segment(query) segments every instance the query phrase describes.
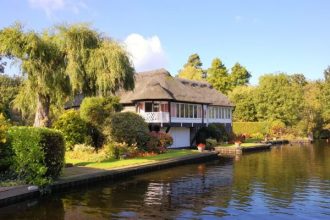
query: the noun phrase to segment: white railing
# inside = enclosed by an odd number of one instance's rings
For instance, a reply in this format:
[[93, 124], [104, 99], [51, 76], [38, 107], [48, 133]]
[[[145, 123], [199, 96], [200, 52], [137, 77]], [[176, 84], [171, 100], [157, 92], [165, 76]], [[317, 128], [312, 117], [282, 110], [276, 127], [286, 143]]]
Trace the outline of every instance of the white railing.
[[151, 123], [169, 123], [169, 113], [167, 112], [140, 112], [139, 114], [144, 118], [146, 122]]

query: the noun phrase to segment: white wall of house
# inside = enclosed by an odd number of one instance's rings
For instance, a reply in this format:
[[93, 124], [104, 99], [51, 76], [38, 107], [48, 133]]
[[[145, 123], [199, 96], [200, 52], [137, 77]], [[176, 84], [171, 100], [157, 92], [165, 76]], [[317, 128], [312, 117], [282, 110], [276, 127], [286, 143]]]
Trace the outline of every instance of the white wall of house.
[[189, 147], [190, 145], [190, 128], [180, 127], [172, 127], [169, 132], [169, 133], [173, 138], [173, 145], [169, 147], [172, 148], [176, 148], [185, 147]]

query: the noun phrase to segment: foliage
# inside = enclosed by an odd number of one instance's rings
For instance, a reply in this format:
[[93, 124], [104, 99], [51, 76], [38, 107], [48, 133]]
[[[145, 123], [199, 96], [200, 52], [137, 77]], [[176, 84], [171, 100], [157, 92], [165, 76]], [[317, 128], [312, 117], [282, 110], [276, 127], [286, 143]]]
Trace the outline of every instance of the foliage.
[[209, 139], [206, 139], [206, 145], [205, 149], [208, 150], [214, 150], [214, 147], [217, 146], [217, 142], [218, 143], [216, 139], [211, 138], [207, 138]]
[[129, 145], [137, 144], [137, 148], [143, 148], [149, 139], [149, 133], [148, 126], [144, 119], [136, 113], [128, 112], [119, 112], [121, 113], [116, 113], [106, 121], [104, 128], [104, 134], [106, 135], [108, 143], [114, 142], [123, 143], [125, 142]]
[[271, 124], [268, 122], [233, 122], [233, 132], [236, 134], [245, 134], [252, 135], [252, 136], [259, 133], [264, 135], [269, 133], [269, 131]]
[[229, 136], [226, 130], [224, 125], [222, 124], [210, 124], [208, 125], [208, 129], [209, 137], [210, 137], [217, 140], [217, 142], [224, 141], [228, 141], [229, 137]]
[[64, 165], [65, 144], [63, 136], [60, 132], [50, 129], [44, 128], [22, 127], [12, 127], [9, 131], [10, 140], [14, 154], [14, 167], [16, 172], [20, 178], [31, 184], [43, 185], [48, 183], [59, 176]]
[[103, 149], [96, 151], [95, 148], [89, 145], [82, 144], [79, 144], [75, 145], [72, 151], [70, 151], [66, 152], [66, 158], [70, 158], [71, 159], [67, 161], [70, 162], [79, 161], [90, 162], [100, 162], [109, 159], [109, 157], [107, 154], [105, 149]]
[[154, 132], [150, 132], [150, 138], [147, 144], [147, 149], [145, 149], [149, 152], [159, 153], [163, 153], [166, 152], [167, 148], [173, 144], [173, 139], [171, 135], [167, 133], [161, 132], [156, 132], [152, 131]]
[[250, 86], [239, 86], [235, 88], [228, 95], [230, 100], [235, 106], [235, 108], [233, 114], [233, 120], [236, 121], [255, 121], [257, 120], [257, 116], [255, 98], [255, 94], [256, 90], [254, 87]]
[[1, 113], [0, 116], [0, 171], [2, 172], [8, 170], [13, 161], [12, 156], [12, 151], [10, 143], [8, 141], [7, 132], [10, 126], [8, 122], [6, 121], [4, 116]]
[[88, 97], [84, 98], [80, 106], [80, 114], [81, 118], [88, 122], [93, 124], [96, 126], [101, 126], [108, 117], [114, 112], [118, 112], [122, 110], [122, 106], [119, 102], [119, 98], [110, 96], [106, 98], [102, 97]]
[[247, 70], [247, 69], [238, 63], [234, 63], [236, 64], [231, 68], [230, 80], [231, 84], [231, 89], [232, 89], [238, 86], [243, 86], [248, 84], [249, 82], [250, 77], [251, 79], [251, 75]]
[[301, 119], [301, 115], [298, 114], [303, 111], [303, 103], [302, 99], [303, 95], [303, 86], [292, 81], [288, 75], [282, 73], [276, 75], [270, 74], [260, 77], [259, 85], [256, 90], [256, 103], [257, 117], [259, 121], [272, 121], [279, 120], [283, 121], [286, 125], [290, 126], [296, 123]]
[[4, 116], [12, 121], [17, 121], [19, 120], [19, 116], [15, 110], [13, 109], [12, 102], [15, 98], [19, 91], [19, 88], [23, 80], [19, 77], [15, 77], [17, 76], [12, 77], [5, 75], [0, 74], [0, 111]]
[[208, 76], [207, 81], [216, 89], [221, 92], [225, 94], [231, 89], [231, 85], [230, 78], [228, 74], [228, 70], [219, 58], [215, 58], [212, 62], [212, 64], [210, 68], [208, 70]]
[[34, 95], [35, 99], [33, 104], [37, 105], [34, 126], [50, 126], [50, 121], [49, 112], [52, 105], [62, 101], [69, 95], [80, 93], [91, 95], [99, 94], [106, 95], [116, 92], [119, 88], [130, 89], [134, 88], [134, 70], [125, 50], [117, 43], [105, 37], [101, 37], [101, 34], [92, 29], [87, 25], [83, 24], [79, 24], [68, 26], [57, 26], [51, 29], [47, 29], [44, 33], [40, 34], [33, 31], [25, 31], [19, 23], [0, 30], [0, 54], [21, 61], [21, 69], [27, 80], [25, 87]]
[[139, 150], [136, 144], [130, 145], [124, 142], [124, 143], [113, 142], [108, 144], [105, 147], [106, 154], [108, 158], [119, 159], [122, 157], [125, 159], [125, 158], [129, 158], [133, 157], [137, 155]]
[[202, 63], [198, 54], [194, 54], [190, 55], [186, 64], [184, 64], [184, 68], [178, 72], [178, 77], [187, 79], [200, 81], [203, 80], [204, 71], [202, 69]]
[[83, 144], [88, 143], [89, 145], [92, 141], [92, 138], [89, 131], [89, 124], [81, 118], [78, 111], [73, 110], [69, 110], [60, 116], [58, 120], [54, 123], [53, 127], [58, 130], [59, 130], [63, 133], [65, 140], [66, 144], [66, 148], [69, 150], [73, 149], [74, 145], [79, 144]]
[[285, 133], [285, 128], [286, 128], [285, 124], [281, 121], [280, 120], [276, 120], [271, 123], [270, 132], [272, 135], [276, 136], [280, 136]]

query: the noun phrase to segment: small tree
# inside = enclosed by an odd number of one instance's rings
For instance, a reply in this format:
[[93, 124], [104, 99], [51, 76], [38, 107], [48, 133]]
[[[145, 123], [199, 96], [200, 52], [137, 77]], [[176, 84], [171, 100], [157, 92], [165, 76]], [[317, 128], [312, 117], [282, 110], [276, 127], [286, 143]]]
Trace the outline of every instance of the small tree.
[[149, 130], [147, 124], [142, 117], [135, 113], [129, 112], [123, 112], [119, 113], [116, 113], [106, 121], [104, 128], [104, 133], [107, 137], [108, 142], [117, 142], [121, 143], [125, 142], [129, 145], [137, 144], [138, 148], [143, 148], [147, 142], [149, 138]]
[[102, 126], [105, 121], [112, 113], [121, 111], [122, 110], [122, 106], [119, 102], [119, 98], [117, 97], [111, 97], [111, 96], [106, 98], [102, 97], [88, 97], [84, 98], [80, 106], [80, 114], [81, 118], [90, 123], [91, 123], [97, 127], [102, 127]]

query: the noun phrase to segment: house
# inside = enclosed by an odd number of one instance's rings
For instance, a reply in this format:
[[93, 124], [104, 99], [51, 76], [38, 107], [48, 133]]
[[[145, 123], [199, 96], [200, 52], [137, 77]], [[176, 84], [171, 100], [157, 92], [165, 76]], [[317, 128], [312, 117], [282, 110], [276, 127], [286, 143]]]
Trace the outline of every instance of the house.
[[226, 96], [216, 90], [209, 84], [205, 82], [193, 81], [170, 76], [169, 72], [164, 69], [159, 69], [151, 71], [139, 73], [135, 75], [135, 89], [132, 91], [122, 91], [118, 93], [120, 100], [124, 107], [124, 111], [130, 111], [135, 112], [142, 116], [149, 125], [151, 130], [155, 127], [160, 127], [160, 129], [171, 134], [174, 140], [172, 147], [177, 148], [191, 146], [198, 129], [211, 123], [216, 123], [223, 124], [227, 131], [231, 131], [232, 127], [232, 112], [233, 106]]

